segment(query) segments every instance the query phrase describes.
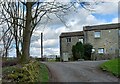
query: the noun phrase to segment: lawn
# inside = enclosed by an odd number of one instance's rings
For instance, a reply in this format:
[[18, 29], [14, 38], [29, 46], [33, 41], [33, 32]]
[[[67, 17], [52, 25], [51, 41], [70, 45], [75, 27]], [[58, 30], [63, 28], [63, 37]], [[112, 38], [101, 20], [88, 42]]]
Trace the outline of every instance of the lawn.
[[48, 70], [46, 66], [46, 65], [43, 64], [38, 61], [33, 60], [31, 61], [30, 62], [26, 64], [20, 65], [11, 66], [3, 67], [2, 70], [3, 77], [2, 78], [2, 82], [48, 82], [49, 81], [49, 77]]
[[104, 71], [107, 71], [118, 77], [120, 77], [120, 58], [115, 58], [117, 59], [113, 59], [106, 62], [102, 64], [101, 64], [100, 68]]

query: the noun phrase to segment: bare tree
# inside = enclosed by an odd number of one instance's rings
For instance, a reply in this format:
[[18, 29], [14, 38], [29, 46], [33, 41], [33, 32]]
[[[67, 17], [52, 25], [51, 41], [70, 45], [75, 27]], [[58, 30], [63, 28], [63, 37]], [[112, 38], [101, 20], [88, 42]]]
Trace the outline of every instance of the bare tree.
[[[6, 22], [8, 27], [8, 30], [7, 28], [6, 33], [10, 33], [8, 34], [13, 35], [16, 47], [16, 54], [18, 58], [19, 58], [21, 54], [20, 51], [20, 45], [22, 42], [22, 38], [21, 40], [22, 36], [22, 28], [24, 27], [20, 27], [23, 25], [21, 25], [23, 21], [21, 21], [18, 19], [16, 18], [21, 18], [20, 14], [21, 16], [21, 14], [19, 10], [20, 10], [19, 7], [20, 9], [19, 4], [19, 2], [14, 3], [16, 2], [3, 2], [1, 5], [2, 9], [1, 12], [3, 16], [4, 17], [1, 17], [2, 22]], [[6, 35], [5, 32], [2, 39], [4, 39]], [[8, 42], [6, 39], [5, 42]]]
[[8, 50], [12, 49], [11, 48], [11, 43], [13, 39], [13, 35], [10, 33], [5, 31], [5, 28], [2, 27], [2, 31], [3, 37], [1, 39], [3, 43], [2, 55], [1, 53], [2, 57], [7, 58], [8, 54]]

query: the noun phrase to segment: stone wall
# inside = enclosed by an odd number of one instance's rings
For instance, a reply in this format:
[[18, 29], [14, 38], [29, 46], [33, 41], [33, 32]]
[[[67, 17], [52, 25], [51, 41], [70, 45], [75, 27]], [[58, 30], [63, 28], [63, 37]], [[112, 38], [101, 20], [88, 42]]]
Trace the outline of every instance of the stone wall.
[[[61, 40], [60, 47], [61, 45], [60, 53], [61, 51], [61, 55], [62, 57], [63, 53], [68, 53], [69, 57], [67, 58], [71, 58], [72, 56], [72, 46], [76, 44], [79, 40], [79, 38], [83, 38], [83, 36], [76, 36], [72, 37], [68, 37], [60, 38]], [[67, 42], [66, 40], [67, 38], [71, 38], [71, 42]]]
[[101, 34], [100, 38], [95, 38], [94, 36], [94, 32], [96, 31], [90, 31], [84, 32], [88, 34], [86, 34], [87, 36], [87, 41], [86, 39], [87, 42], [85, 43], [91, 43], [92, 44], [94, 49], [95, 49], [95, 54], [99, 53], [98, 52], [98, 48], [104, 48], [105, 52], [104, 54], [115, 54], [116, 49], [120, 49], [118, 47], [118, 29], [112, 29], [108, 30], [103, 30], [99, 31], [101, 32]]
[[92, 60], [107, 60], [112, 59], [117, 57], [117, 54], [92, 54], [91, 59]]

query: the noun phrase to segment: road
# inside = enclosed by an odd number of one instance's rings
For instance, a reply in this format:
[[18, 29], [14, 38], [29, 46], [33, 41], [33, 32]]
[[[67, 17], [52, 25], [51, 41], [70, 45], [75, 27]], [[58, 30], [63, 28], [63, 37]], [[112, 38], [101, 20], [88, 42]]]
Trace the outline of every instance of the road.
[[50, 82], [118, 82], [118, 78], [117, 78], [110, 74], [102, 71], [99, 69], [99, 65], [104, 62], [106, 61], [80, 61], [78, 62], [44, 62], [47, 66], [50, 72], [51, 78], [50, 77]]

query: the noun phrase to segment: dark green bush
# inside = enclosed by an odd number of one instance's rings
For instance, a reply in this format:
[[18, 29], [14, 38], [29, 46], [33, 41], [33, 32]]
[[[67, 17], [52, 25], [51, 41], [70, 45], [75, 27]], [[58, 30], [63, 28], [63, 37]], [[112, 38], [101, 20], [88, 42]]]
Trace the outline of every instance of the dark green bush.
[[88, 43], [86, 44], [82, 44], [81, 42], [77, 42], [75, 46], [74, 44], [72, 47], [73, 61], [74, 60], [82, 59], [89, 60], [91, 59], [91, 55], [93, 46], [92, 45]]
[[91, 55], [93, 46], [91, 44], [88, 43], [83, 45], [84, 47], [84, 59], [86, 60], [90, 60], [91, 59]]
[[73, 45], [72, 50], [73, 58], [74, 60], [83, 59], [84, 53], [84, 47], [82, 43], [81, 42], [77, 42], [76, 45]]

